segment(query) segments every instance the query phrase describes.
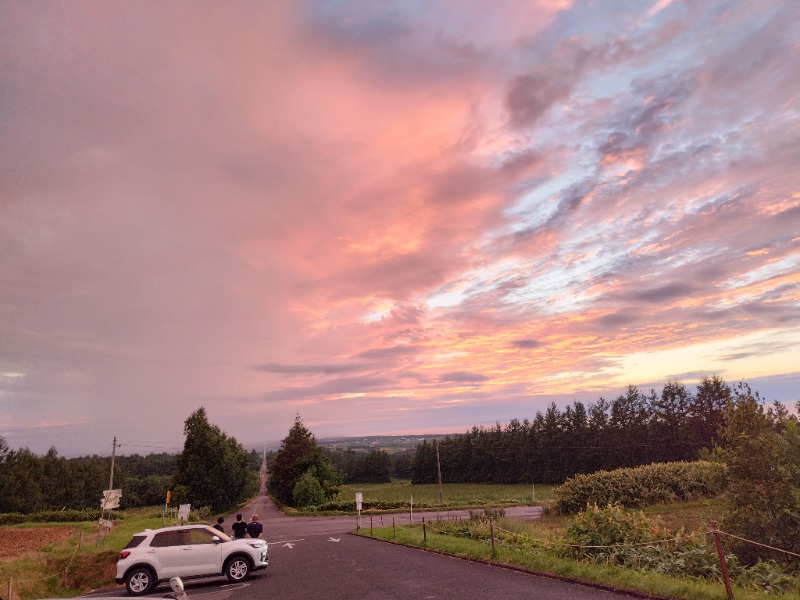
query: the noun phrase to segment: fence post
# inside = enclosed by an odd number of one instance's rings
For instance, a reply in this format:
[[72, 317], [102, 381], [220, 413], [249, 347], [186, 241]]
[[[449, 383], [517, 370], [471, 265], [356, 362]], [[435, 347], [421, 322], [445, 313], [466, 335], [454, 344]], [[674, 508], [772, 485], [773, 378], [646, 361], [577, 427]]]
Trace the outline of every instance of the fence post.
[[393, 539], [396, 539], [396, 529], [395, 522], [395, 518], [393, 515], [392, 521], [393, 535]]
[[492, 556], [494, 557], [496, 554], [495, 544], [495, 540], [493, 524], [493, 519], [490, 517], [489, 521], [490, 527], [491, 544], [492, 550]]
[[426, 524], [424, 518], [424, 516], [422, 521], [423, 535], [423, 541], [426, 542], [427, 540], [426, 528]]
[[370, 534], [372, 537], [373, 533], [373, 517], [374, 516], [370, 515]]
[[725, 555], [721, 540], [720, 532], [717, 521], [712, 521], [711, 526], [717, 552], [720, 560], [722, 573], [728, 600], [732, 600], [734, 598]]

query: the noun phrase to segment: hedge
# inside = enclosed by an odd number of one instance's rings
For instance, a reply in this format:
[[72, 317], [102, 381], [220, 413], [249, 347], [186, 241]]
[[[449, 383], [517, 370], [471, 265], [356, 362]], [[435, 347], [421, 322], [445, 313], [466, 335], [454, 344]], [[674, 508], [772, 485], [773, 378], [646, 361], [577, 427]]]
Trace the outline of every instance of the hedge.
[[[0, 514], [0, 525], [6, 525], [17, 524], [27, 522], [50, 522], [54, 523], [96, 521], [101, 517], [101, 511], [97, 510], [66, 510], [62, 511], [44, 511], [27, 514], [13, 513], [4, 513]], [[120, 519], [119, 513], [115, 513], [115, 518]]]
[[644, 466], [577, 475], [569, 479], [555, 490], [556, 500], [555, 509], [562, 514], [574, 514], [591, 505], [605, 506], [609, 504], [618, 504], [630, 508], [640, 508], [648, 505], [716, 496], [725, 489], [725, 464], [705, 461], [687, 462], [656, 463]]

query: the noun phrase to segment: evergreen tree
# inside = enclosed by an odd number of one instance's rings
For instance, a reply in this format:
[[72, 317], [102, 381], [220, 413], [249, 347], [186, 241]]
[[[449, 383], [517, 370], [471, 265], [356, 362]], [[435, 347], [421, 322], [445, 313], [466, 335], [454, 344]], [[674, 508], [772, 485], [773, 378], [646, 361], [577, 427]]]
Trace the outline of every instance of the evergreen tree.
[[329, 499], [336, 495], [341, 484], [341, 474], [334, 469], [328, 456], [318, 444], [314, 436], [303, 424], [298, 414], [286, 438], [282, 441], [281, 446], [270, 468], [269, 487], [270, 494], [281, 503], [294, 506], [294, 489], [301, 477], [309, 471], [317, 480], [324, 493], [325, 498]]
[[184, 499], [197, 507], [208, 506], [215, 512], [222, 512], [245, 500], [257, 490], [256, 476], [249, 468], [249, 459], [248, 454], [235, 438], [229, 437], [216, 426], [209, 423], [205, 409], [201, 407], [187, 418], [184, 429], [186, 437], [182, 453], [178, 457], [174, 479], [175, 484], [186, 490], [187, 497]]

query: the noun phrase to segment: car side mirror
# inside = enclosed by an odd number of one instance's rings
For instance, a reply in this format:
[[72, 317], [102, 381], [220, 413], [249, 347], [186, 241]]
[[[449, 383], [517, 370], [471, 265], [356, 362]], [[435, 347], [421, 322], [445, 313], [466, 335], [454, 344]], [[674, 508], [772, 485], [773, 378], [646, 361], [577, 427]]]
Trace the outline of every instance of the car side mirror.
[[182, 579], [179, 577], [174, 577], [170, 579], [170, 586], [173, 592], [180, 595], [184, 593], [184, 585]]
[[221, 542], [221, 538], [215, 535], [216, 536], [212, 536], [212, 538], [211, 538], [214, 543], [219, 543]]

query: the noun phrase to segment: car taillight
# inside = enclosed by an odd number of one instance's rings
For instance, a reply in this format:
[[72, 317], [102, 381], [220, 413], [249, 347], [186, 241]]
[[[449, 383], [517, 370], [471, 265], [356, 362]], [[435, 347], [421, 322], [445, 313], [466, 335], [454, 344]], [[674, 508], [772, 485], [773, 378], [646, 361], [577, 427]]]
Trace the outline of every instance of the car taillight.
[[124, 559], [128, 557], [131, 553], [130, 551], [124, 550], [119, 553], [119, 559]]

